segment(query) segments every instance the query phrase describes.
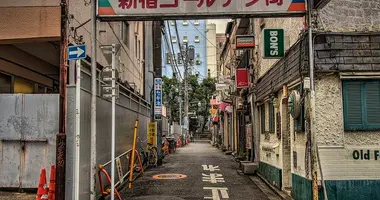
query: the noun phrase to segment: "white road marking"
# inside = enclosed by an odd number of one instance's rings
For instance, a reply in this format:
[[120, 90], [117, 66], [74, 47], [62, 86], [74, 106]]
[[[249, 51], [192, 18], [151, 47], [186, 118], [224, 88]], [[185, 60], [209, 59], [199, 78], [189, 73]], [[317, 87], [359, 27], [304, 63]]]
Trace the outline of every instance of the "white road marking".
[[[204, 197], [204, 199], [210, 199], [217, 200], [221, 200], [221, 198], [224, 199], [229, 199], [228, 190], [228, 188], [222, 187], [203, 187], [204, 190], [212, 190], [212, 197]], [[220, 190], [220, 195], [219, 193]]]
[[207, 182], [216, 183], [225, 182], [225, 181], [222, 174], [213, 173], [209, 174], [210, 175], [204, 174], [202, 172], [202, 181]]
[[208, 171], [212, 172], [216, 171], [220, 171], [219, 166], [207, 165], [202, 165], [204, 171]]

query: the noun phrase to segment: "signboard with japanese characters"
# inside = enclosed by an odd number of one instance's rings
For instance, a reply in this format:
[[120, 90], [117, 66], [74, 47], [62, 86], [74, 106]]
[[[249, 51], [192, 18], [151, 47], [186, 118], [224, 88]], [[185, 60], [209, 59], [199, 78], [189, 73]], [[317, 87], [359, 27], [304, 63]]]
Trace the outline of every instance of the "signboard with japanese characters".
[[236, 38], [236, 48], [239, 49], [254, 48], [255, 46], [255, 37], [252, 35], [237, 35]]
[[236, 82], [236, 88], [245, 88], [249, 87], [249, 79], [248, 74], [249, 76], [249, 70], [245, 68], [241, 68], [243, 69], [236, 69], [235, 75], [236, 77], [235, 76]]
[[305, 0], [98, 0], [98, 16], [104, 20], [117, 20], [129, 18], [150, 19], [156, 19], [157, 17], [169, 19], [189, 18], [200, 17], [204, 18], [217, 16], [226, 17], [247, 15], [252, 16], [272, 17], [275, 16], [301, 16], [305, 14]]
[[155, 147], [157, 146], [156, 141], [157, 143], [157, 122], [149, 122], [148, 125], [148, 143]]
[[159, 120], [161, 119], [162, 111], [162, 79], [160, 78], [155, 78], [154, 81], [154, 111], [155, 119]]

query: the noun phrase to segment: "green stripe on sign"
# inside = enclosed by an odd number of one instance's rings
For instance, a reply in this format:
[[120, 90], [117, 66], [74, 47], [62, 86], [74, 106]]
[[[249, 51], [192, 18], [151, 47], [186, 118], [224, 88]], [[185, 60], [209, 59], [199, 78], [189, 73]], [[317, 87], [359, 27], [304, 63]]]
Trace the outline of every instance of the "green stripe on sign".
[[112, 7], [108, 0], [99, 0], [98, 2], [98, 6], [101, 7]]

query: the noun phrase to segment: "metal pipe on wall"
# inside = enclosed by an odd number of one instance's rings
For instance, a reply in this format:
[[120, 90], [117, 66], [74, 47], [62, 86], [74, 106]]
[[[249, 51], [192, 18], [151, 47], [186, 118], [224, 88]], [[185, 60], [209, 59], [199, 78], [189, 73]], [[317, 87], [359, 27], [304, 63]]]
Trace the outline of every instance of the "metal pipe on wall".
[[90, 200], [96, 200], [96, 188], [95, 184], [96, 178], [96, 160], [97, 162], [96, 153], [96, 100], [97, 88], [96, 90], [97, 83], [96, 85], [97, 79], [97, 53], [96, 49], [97, 45], [97, 30], [96, 13], [97, 1], [93, 0], [91, 3], [91, 20], [92, 24], [91, 45], [91, 160], [90, 169], [91, 167], [90, 173], [91, 177], [90, 178]]

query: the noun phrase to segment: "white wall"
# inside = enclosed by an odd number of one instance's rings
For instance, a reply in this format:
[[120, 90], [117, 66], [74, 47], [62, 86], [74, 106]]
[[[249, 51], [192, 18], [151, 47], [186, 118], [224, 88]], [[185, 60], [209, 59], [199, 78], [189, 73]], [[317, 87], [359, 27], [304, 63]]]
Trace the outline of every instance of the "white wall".
[[207, 70], [211, 71], [210, 72], [211, 77], [213, 78], [217, 77], [217, 61], [216, 36], [216, 24], [207, 24], [206, 32], [207, 42], [206, 40], [207, 46], [206, 44], [207, 66]]
[[[143, 32], [144, 22], [129, 22], [129, 47], [123, 43], [123, 31], [122, 33], [123, 22], [109, 22], [111, 23], [97, 21], [98, 28], [97, 33], [98, 40], [97, 45], [97, 60], [100, 65], [105, 66], [109, 65], [100, 49], [100, 45], [109, 45], [116, 44], [121, 42], [123, 48], [120, 49], [120, 60], [121, 64], [119, 70], [121, 79], [128, 82], [133, 88], [134, 84], [141, 95], [143, 93], [144, 81], [144, 71], [143, 56], [144, 48], [143, 44], [144, 38]], [[74, 28], [85, 22], [91, 18], [91, 6], [86, 6], [83, 1], [70, 1], [69, 8], [69, 14], [74, 16], [70, 21], [69, 26]], [[91, 22], [89, 22], [77, 30], [77, 36], [83, 35], [83, 41], [86, 45], [87, 49], [87, 55], [91, 58]], [[74, 44], [77, 42], [73, 39], [75, 35], [72, 30], [70, 33], [69, 41]], [[135, 45], [136, 40], [135, 36], [137, 36], [137, 41], [140, 40], [140, 45]], [[139, 58], [140, 53], [140, 60]]]

